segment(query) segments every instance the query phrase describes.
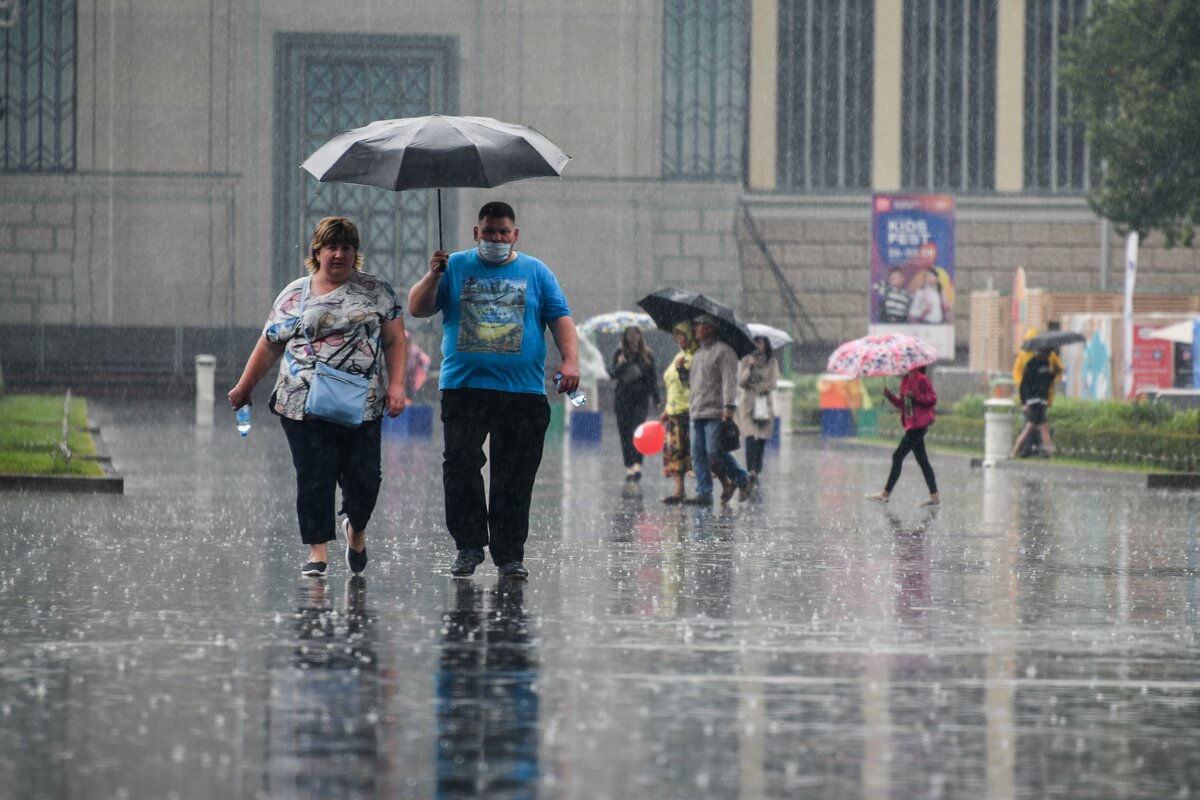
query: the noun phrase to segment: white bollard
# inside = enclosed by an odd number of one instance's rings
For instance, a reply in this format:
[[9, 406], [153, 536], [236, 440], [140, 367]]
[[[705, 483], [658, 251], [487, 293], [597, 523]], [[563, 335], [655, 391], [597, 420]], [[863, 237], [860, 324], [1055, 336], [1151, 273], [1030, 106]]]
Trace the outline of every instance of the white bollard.
[[195, 423], [197, 427], [212, 427], [214, 423], [214, 387], [216, 360], [216, 356], [205, 354], [198, 354], [195, 358], [196, 380], [196, 394]]
[[1011, 399], [1001, 398], [984, 400], [985, 434], [983, 466], [988, 467], [994, 466], [997, 462], [1008, 459], [1012, 445], [1012, 415], [1015, 404]]
[[780, 428], [781, 442], [792, 433], [792, 407], [795, 383], [789, 380], [781, 379], [777, 383], [776, 388], [773, 393], [773, 401], [776, 415], [780, 417]]

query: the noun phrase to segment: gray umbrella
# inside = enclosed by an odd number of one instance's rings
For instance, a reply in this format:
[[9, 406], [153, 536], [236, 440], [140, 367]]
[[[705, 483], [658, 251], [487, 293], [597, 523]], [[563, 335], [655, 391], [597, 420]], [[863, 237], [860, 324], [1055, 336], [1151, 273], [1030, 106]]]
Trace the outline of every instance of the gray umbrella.
[[322, 182], [335, 182], [375, 186], [395, 191], [422, 188], [438, 188], [439, 248], [441, 244], [441, 187], [492, 187], [523, 179], [560, 176], [570, 157], [535, 129], [490, 118], [435, 115], [378, 121], [341, 133], [319, 148], [300, 166]]

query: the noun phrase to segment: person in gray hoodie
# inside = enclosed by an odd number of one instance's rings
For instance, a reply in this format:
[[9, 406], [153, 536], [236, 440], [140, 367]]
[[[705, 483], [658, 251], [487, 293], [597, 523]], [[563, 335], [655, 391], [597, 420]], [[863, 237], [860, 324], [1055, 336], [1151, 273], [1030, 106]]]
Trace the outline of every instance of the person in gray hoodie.
[[695, 333], [700, 345], [694, 356], [691, 369], [689, 414], [692, 426], [692, 464], [696, 480], [696, 495], [684, 502], [695, 505], [711, 505], [713, 498], [712, 470], [723, 478], [722, 504], [728, 503], [736, 489], [740, 490], [740, 501], [747, 500], [753, 488], [748, 475], [731, 454], [720, 446], [718, 432], [721, 421], [733, 419], [736, 409], [738, 359], [732, 348], [718, 338], [717, 320], [710, 315], [703, 314], [695, 318]]

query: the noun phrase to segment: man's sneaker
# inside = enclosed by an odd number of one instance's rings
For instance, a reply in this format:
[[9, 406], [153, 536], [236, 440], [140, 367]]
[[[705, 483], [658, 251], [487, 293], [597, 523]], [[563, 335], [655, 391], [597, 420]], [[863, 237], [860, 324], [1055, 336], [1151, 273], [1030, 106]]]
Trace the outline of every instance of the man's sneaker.
[[503, 564], [498, 567], [499, 577], [517, 580], [526, 580], [529, 574], [527, 570], [520, 561], [514, 561]]
[[727, 505], [736, 490], [736, 485], [731, 481], [723, 485], [722, 491], [720, 497], [721, 506]]
[[883, 492], [871, 494], [865, 494], [864, 497], [869, 500], [885, 505], [888, 503], [889, 495]]
[[343, 520], [343, 530], [346, 540], [346, 564], [353, 574], [358, 574], [364, 571], [367, 564], [367, 551], [365, 545], [361, 551], [354, 551], [350, 545], [351, 528], [348, 517]]
[[483, 562], [485, 558], [483, 550], [479, 548], [466, 548], [458, 551], [457, 557], [450, 570], [452, 576], [468, 576], [473, 574], [477, 566]]
[[321, 577], [325, 576], [327, 567], [326, 562], [318, 561], [312, 561], [305, 564], [302, 569], [302, 575], [308, 577]]
[[752, 494], [754, 483], [749, 480], [739, 489], [739, 502], [746, 502]]

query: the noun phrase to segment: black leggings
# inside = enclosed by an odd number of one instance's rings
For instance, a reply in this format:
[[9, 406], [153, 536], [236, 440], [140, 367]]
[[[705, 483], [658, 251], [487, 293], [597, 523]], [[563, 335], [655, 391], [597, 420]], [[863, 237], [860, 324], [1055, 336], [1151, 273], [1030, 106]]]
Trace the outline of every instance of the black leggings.
[[648, 409], [648, 396], [639, 393], [634, 395], [615, 398], [615, 413], [623, 461], [626, 468], [642, 464], [644, 459], [643, 454], [636, 449], [633, 440], [635, 429], [645, 421]]
[[924, 438], [928, 428], [914, 428], [906, 431], [904, 436], [893, 454], [891, 469], [885, 489], [886, 493], [891, 493], [900, 476], [903, 462], [909, 452], [913, 453], [922, 472], [930, 494], [937, 494], [936, 479], [925, 449]]

